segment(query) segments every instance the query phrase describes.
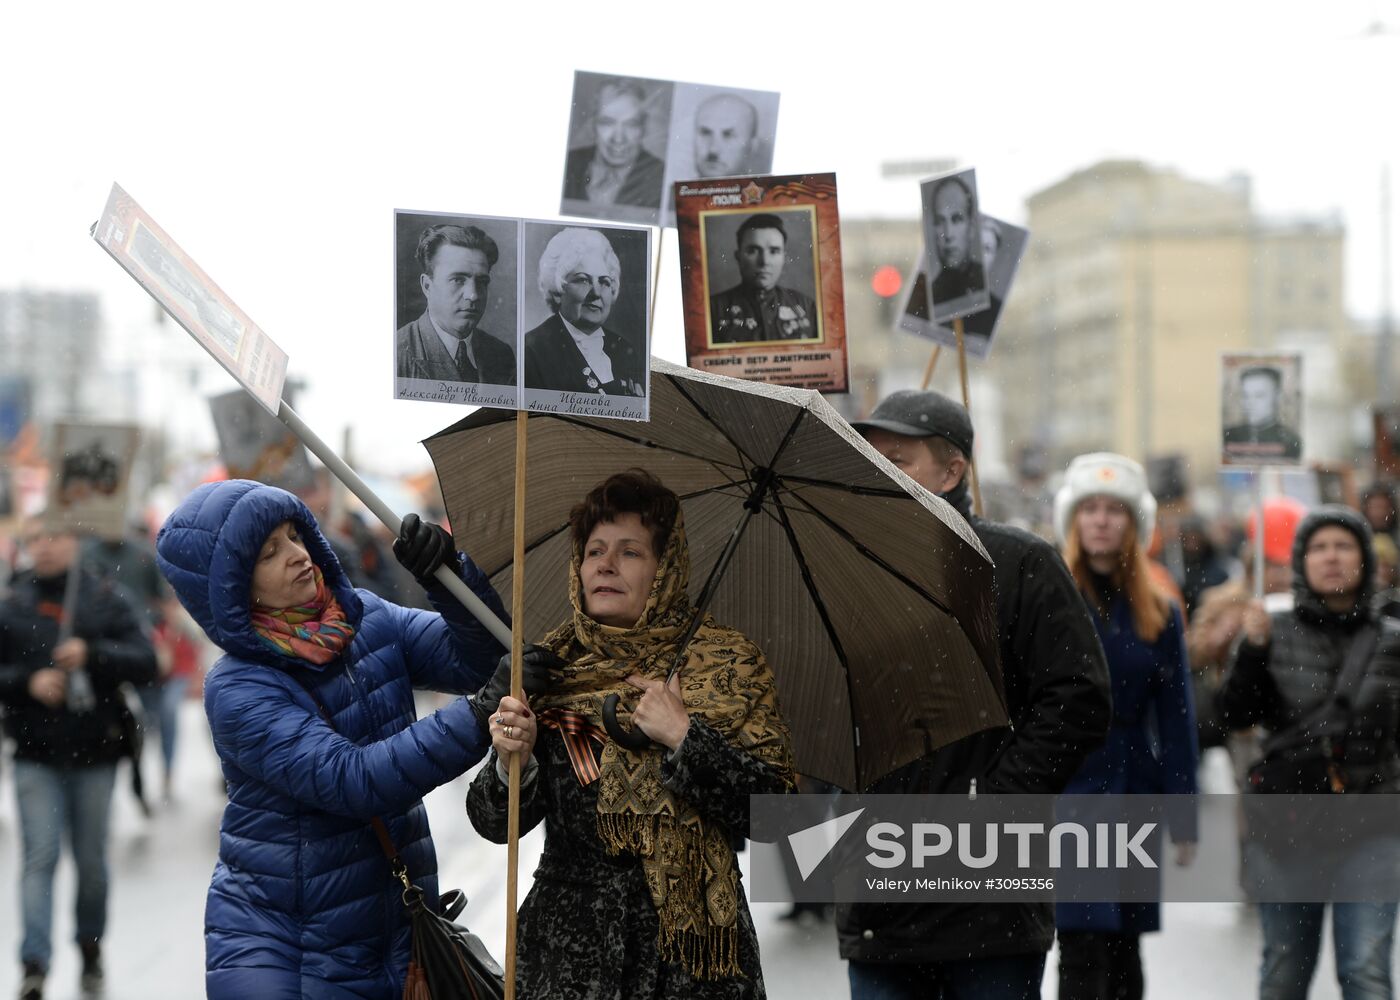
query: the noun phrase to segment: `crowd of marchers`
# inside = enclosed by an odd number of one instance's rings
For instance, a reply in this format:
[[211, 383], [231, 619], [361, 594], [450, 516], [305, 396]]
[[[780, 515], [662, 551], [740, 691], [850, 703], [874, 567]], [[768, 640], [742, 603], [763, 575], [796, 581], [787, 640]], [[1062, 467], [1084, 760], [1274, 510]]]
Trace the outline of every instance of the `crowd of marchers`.
[[[7, 582], [0, 608], [0, 690], [20, 821], [21, 1000], [44, 997], [51, 962], [55, 871], [63, 844], [73, 853], [82, 990], [103, 990], [110, 808], [120, 758], [133, 753], [133, 719], [158, 732], [168, 795], [179, 702], [200, 682], [228, 796], [205, 913], [206, 991], [209, 997], [391, 998], [405, 995], [413, 937], [391, 854], [432, 907], [438, 905], [437, 860], [421, 797], [479, 764], [462, 817], [487, 841], [506, 840], [508, 764], [521, 763], [521, 831], [544, 826], [544, 850], [518, 919], [518, 995], [528, 998], [755, 998], [782, 991], [764, 975], [735, 855], [748, 835], [750, 794], [826, 790], [795, 771], [792, 736], [765, 652], [747, 636], [692, 608], [690, 553], [680, 497], [650, 473], [631, 469], [581, 490], [569, 520], [572, 559], [558, 568], [572, 610], [525, 650], [525, 699], [511, 697], [509, 652], [449, 594], [436, 575], [446, 566], [503, 620], [510, 620], [491, 583], [442, 525], [410, 515], [396, 539], [378, 539], [359, 522], [327, 518], [325, 483], [303, 497], [248, 480], [212, 482], [195, 489], [149, 539], [86, 540], [39, 512], [6, 541]], [[1353, 508], [1274, 498], [1243, 522], [1160, 515], [1142, 466], [1126, 456], [1098, 452], [1073, 459], [1053, 500], [1053, 540], [973, 513], [974, 428], [964, 407], [932, 391], [897, 391], [855, 426], [872, 448], [963, 517], [990, 557], [1008, 725], [976, 733], [925, 755], [861, 790], [885, 793], [1193, 794], [1202, 752], [1228, 753], [1241, 793], [1385, 794], [1400, 791], [1400, 557], [1395, 496], [1379, 482]], [[944, 903], [795, 904], [792, 920], [834, 920], [853, 998], [1039, 998], [1057, 940], [1059, 997], [1140, 998], [1147, 990], [1140, 935], [1163, 930], [1157, 903]], [[1304, 1000], [1318, 962], [1326, 903], [1260, 903], [1259, 996]], [[1330, 903], [1337, 978], [1347, 998], [1390, 998], [1396, 904]], [[631, 705], [630, 723], [651, 741], [639, 750], [608, 737], [600, 706], [615, 693]], [[1192, 864], [1197, 830], [1189, 821], [1169, 827], [1173, 863]], [[1257, 877], [1286, 878], [1267, 851], [1247, 850], [1242, 862]], [[1366, 864], [1400, 866], [1400, 843], [1371, 843]], [[435, 713], [417, 716], [414, 690], [450, 695]], [[665, 675], [685, 641], [684, 686]], [[221, 654], [205, 675], [198, 653], [210, 643]]]

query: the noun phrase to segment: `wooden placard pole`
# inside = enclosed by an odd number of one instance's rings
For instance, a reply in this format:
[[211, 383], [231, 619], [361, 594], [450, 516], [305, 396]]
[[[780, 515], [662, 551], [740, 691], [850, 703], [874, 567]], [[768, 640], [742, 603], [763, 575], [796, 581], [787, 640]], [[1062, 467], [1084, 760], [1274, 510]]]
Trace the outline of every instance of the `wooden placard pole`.
[[1264, 467], [1256, 467], [1255, 472], [1256, 494], [1256, 524], [1254, 554], [1254, 598], [1263, 601], [1265, 594], [1265, 513], [1264, 506], [1265, 500]]
[[942, 347], [942, 345], [935, 345], [933, 348], [925, 369], [920, 387], [923, 390], [928, 389], [935, 371]]
[[654, 318], [657, 298], [659, 291], [659, 284], [663, 253], [665, 226], [658, 228], [657, 242], [650, 301], [647, 330], [648, 336], [648, 343], [650, 343], [650, 334], [654, 327]]
[[[970, 414], [970, 398], [963, 321], [961, 317], [952, 320], [956, 337], [963, 404]], [[979, 480], [974, 459], [970, 454], [968, 458], [974, 504], [974, 511], [977, 516], [983, 516], [983, 506]]]
[[[512, 581], [511, 690], [513, 698], [523, 700], [523, 628], [524, 614], [526, 460], [528, 435], [528, 411], [519, 410], [516, 423], [514, 541]], [[505, 1000], [515, 1000], [518, 879], [520, 822], [520, 799], [522, 764], [521, 754], [513, 753], [509, 761], [507, 866], [506, 891], [507, 899], [505, 969]]]

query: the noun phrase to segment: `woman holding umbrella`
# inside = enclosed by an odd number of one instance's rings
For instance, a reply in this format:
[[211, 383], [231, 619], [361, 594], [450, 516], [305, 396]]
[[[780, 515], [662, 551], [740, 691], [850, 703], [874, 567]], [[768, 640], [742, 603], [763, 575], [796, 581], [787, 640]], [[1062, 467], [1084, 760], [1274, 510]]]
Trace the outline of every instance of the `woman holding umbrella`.
[[[410, 924], [394, 873], [370, 825], [380, 817], [408, 873], [433, 908], [438, 902], [435, 854], [421, 797], [464, 772], [486, 752], [487, 718], [509, 689], [510, 662], [502, 647], [432, 577], [439, 565], [449, 565], [500, 616], [500, 601], [478, 568], [455, 552], [450, 534], [410, 514], [394, 552], [425, 587], [439, 614], [402, 608], [352, 586], [307, 507], [291, 493], [255, 482], [235, 480], [202, 485], [169, 517], [157, 539], [158, 564], [186, 609], [225, 654], [208, 674], [203, 699], [229, 791], [205, 916], [207, 996], [214, 998], [282, 997], [387, 998], [402, 995], [410, 954]], [[414, 687], [454, 693], [481, 690], [415, 722]], [[527, 663], [526, 690], [540, 689], [535, 682]]]
[[[689, 555], [678, 497], [646, 472], [635, 470], [612, 476], [589, 492], [569, 517], [574, 552], [569, 570], [572, 615], [540, 643], [567, 663], [550, 694], [533, 702], [534, 712], [509, 698], [491, 721], [496, 754], [529, 753], [522, 778], [520, 830], [546, 823], [545, 849], [520, 914], [517, 967], [522, 996], [607, 998], [764, 997], [756, 937], [742, 892], [732, 839], [747, 834], [749, 794], [784, 792], [794, 783], [789, 732], [779, 713], [772, 675], [762, 653], [741, 634], [704, 617], [684, 650], [680, 648], [694, 615], [688, 595]], [[467, 796], [471, 822], [486, 838], [503, 843], [507, 835], [507, 786], [503, 764], [481, 769]], [[656, 744], [636, 752], [608, 739], [601, 725], [608, 695], [637, 696], [630, 722]], [[683, 665], [675, 677], [664, 679], [680, 657]]]
[[[1065, 794], [1195, 794], [1197, 745], [1181, 611], [1153, 584], [1143, 543], [1152, 537], [1157, 507], [1140, 464], [1114, 453], [1093, 453], [1074, 458], [1055, 500], [1055, 520], [1067, 565], [1091, 611], [1108, 661], [1113, 699], [1113, 717], [1105, 745], [1090, 755], [1065, 790]], [[1056, 920], [1061, 952], [1059, 996], [1081, 1000], [1142, 997], [1144, 985], [1139, 949], [1140, 934], [1160, 929], [1159, 903], [1057, 903]], [[1167, 817], [1179, 865], [1189, 864], [1195, 852], [1195, 812], [1187, 809]]]

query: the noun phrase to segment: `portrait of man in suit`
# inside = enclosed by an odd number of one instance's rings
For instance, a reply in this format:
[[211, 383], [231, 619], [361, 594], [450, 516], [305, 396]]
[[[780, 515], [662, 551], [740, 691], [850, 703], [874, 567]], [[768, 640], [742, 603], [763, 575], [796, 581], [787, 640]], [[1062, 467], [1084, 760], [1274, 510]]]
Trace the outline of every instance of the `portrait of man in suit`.
[[932, 200], [936, 252], [940, 267], [931, 289], [936, 312], [938, 303], [955, 300], [986, 287], [982, 257], [981, 229], [979, 224], [975, 196], [967, 184], [958, 175], [945, 178], [935, 187]]
[[516, 362], [512, 347], [479, 327], [488, 303], [492, 270], [499, 259], [499, 248], [490, 235], [474, 225], [438, 224], [423, 229], [414, 254], [419, 270], [419, 286], [427, 305], [421, 316], [401, 327], [396, 334], [396, 375], [400, 377], [447, 382], [512, 386], [516, 385]]
[[752, 103], [737, 94], [721, 93], [707, 98], [696, 110], [694, 122], [694, 168], [696, 177], [703, 178], [736, 176], [754, 171], [751, 161], [757, 145], [758, 112]]
[[597, 205], [624, 205], [655, 209], [660, 205], [664, 162], [644, 149], [643, 140], [647, 132], [648, 94], [640, 82], [627, 79], [613, 79], [602, 83], [595, 92], [591, 118], [593, 144], [567, 152], [563, 199], [582, 201]]
[[538, 263], [538, 287], [552, 314], [524, 336], [524, 383], [527, 388], [586, 394], [644, 396], [646, 389], [646, 359], [629, 338], [606, 326], [622, 287], [621, 263], [606, 235], [596, 229], [565, 228], [549, 239]]

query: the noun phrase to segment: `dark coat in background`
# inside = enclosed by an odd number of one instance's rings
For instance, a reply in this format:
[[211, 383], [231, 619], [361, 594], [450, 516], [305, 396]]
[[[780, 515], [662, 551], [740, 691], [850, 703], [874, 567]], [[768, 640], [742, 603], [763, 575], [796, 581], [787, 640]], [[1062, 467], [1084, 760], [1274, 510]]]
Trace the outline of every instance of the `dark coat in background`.
[[[1094, 616], [1111, 674], [1113, 715], [1106, 741], [1086, 758], [1064, 792], [1079, 795], [1108, 794], [1194, 795], [1197, 790], [1196, 773], [1198, 760], [1197, 735], [1189, 667], [1185, 650], [1185, 629], [1180, 609], [1173, 605], [1166, 625], [1154, 643], [1137, 636], [1129, 604], [1121, 595], [1108, 596], [1106, 613]], [[1160, 930], [1160, 903], [1060, 903], [1055, 906], [1055, 921], [1059, 929], [1139, 933]], [[1194, 842], [1197, 838], [1194, 806], [1167, 816], [1173, 842]]]
[[157, 678], [156, 657], [141, 613], [115, 584], [79, 569], [79, 588], [74, 612], [73, 635], [86, 641], [89, 659], [85, 667], [98, 702], [92, 712], [78, 714], [62, 706], [53, 709], [33, 699], [28, 692], [29, 679], [38, 670], [52, 666], [51, 653], [57, 642], [67, 574], [43, 579], [29, 573], [14, 580], [10, 594], [0, 605], [0, 701], [5, 705], [5, 730], [15, 741], [15, 758], [53, 766], [64, 765], [86, 766], [114, 762], [126, 753], [123, 704], [117, 688], [120, 683], [149, 684]]
[[[1110, 719], [1108, 673], [1103, 651], [1088, 611], [1057, 551], [1044, 540], [1019, 529], [969, 516], [965, 484], [948, 497], [966, 518], [993, 560], [1001, 661], [1009, 715], [1014, 728], [980, 732], [936, 751], [878, 781], [869, 791], [883, 793], [965, 794], [974, 780], [979, 792], [1059, 794], [1089, 752], [1101, 744]], [[857, 903], [837, 907], [841, 957], [866, 961], [926, 962], [1047, 952], [1055, 936], [1051, 903], [991, 903], [953, 902], [922, 904]]]
[[[1216, 697], [1226, 725], [1233, 729], [1261, 723], [1272, 735], [1307, 737], [1303, 730], [1311, 710], [1331, 698], [1349, 646], [1363, 627], [1374, 622], [1371, 601], [1374, 561], [1369, 530], [1360, 516], [1346, 507], [1326, 506], [1305, 517], [1296, 534], [1292, 556], [1294, 609], [1272, 615], [1270, 642], [1262, 648], [1244, 639]], [[1400, 792], [1400, 752], [1397, 748], [1397, 732], [1400, 728], [1400, 622], [1386, 618], [1374, 658], [1356, 694], [1343, 764], [1349, 792]], [[1328, 524], [1344, 527], [1363, 541], [1362, 591], [1353, 610], [1345, 614], [1332, 613], [1306, 584], [1303, 559], [1310, 536]]]

